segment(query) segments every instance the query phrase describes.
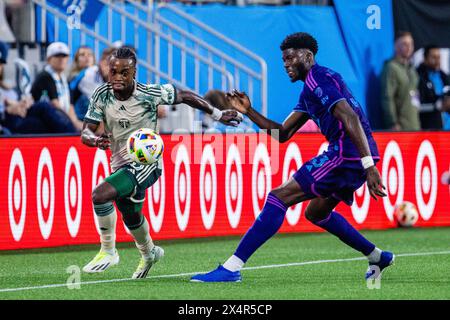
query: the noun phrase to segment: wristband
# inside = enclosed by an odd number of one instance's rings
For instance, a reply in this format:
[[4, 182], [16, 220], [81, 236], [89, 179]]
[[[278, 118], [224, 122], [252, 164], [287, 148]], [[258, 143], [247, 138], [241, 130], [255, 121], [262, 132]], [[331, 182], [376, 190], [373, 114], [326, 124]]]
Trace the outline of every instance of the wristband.
[[211, 118], [217, 121], [221, 119], [222, 115], [222, 111], [216, 108], [213, 108], [213, 111], [211, 115], [209, 116], [213, 117]]
[[361, 157], [361, 162], [364, 169], [368, 169], [369, 167], [374, 166], [374, 162], [371, 156], [367, 156], [362, 158]]

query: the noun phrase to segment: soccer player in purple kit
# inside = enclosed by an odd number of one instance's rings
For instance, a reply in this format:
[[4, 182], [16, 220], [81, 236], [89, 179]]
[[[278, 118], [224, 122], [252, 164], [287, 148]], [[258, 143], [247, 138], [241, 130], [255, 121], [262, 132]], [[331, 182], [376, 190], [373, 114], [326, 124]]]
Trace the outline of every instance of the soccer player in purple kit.
[[235, 109], [246, 115], [262, 129], [266, 129], [271, 136], [281, 142], [287, 142], [308, 119], [312, 119], [318, 126], [329, 142], [328, 150], [308, 161], [284, 184], [272, 190], [268, 195], [263, 210], [241, 240], [235, 252], [225, 263], [209, 273], [194, 275], [190, 280], [197, 282], [237, 282], [242, 280], [240, 271], [252, 254], [279, 230], [283, 222], [287, 209], [291, 206], [307, 200], [311, 200], [305, 212], [306, 219], [336, 236], [347, 245], [360, 252], [368, 258], [369, 266], [365, 276], [366, 280], [379, 278], [382, 270], [393, 264], [395, 257], [393, 253], [379, 249], [362, 235], [344, 218], [333, 209], [342, 201], [348, 205], [352, 204], [354, 191], [366, 182], [371, 196], [375, 199], [386, 196], [380, 175], [374, 164], [379, 161], [379, 153], [368, 122], [359, 104], [354, 98], [339, 74], [328, 68], [318, 65], [315, 61], [315, 56], [318, 50], [318, 43], [310, 34], [299, 32], [286, 37], [280, 46], [285, 69], [292, 83], [301, 80], [305, 84], [298, 103], [282, 125], [265, 117], [252, 108], [249, 98], [243, 93], [235, 91], [226, 95]]

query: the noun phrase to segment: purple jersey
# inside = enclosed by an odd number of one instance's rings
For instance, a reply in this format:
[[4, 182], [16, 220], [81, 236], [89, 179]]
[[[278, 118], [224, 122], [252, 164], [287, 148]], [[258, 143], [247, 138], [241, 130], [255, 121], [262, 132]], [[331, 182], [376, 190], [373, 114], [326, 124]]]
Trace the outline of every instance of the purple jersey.
[[305, 81], [304, 88], [300, 96], [299, 103], [294, 107], [294, 111], [307, 113], [316, 124], [329, 142], [328, 151], [334, 152], [338, 152], [341, 157], [346, 160], [359, 160], [360, 156], [359, 152], [344, 129], [343, 124], [332, 114], [332, 110], [336, 103], [345, 99], [359, 117], [364, 131], [367, 137], [371, 154], [375, 159], [379, 158], [379, 155], [376, 143], [373, 138], [369, 123], [362, 110], [359, 104], [352, 95], [342, 79], [341, 75], [328, 68], [315, 64], [311, 69]]

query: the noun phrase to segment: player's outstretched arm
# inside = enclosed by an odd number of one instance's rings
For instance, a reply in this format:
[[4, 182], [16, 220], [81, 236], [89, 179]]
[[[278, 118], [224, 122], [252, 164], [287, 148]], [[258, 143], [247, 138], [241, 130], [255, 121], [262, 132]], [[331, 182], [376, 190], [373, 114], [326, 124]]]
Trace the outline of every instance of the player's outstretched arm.
[[232, 106], [239, 112], [248, 116], [259, 128], [267, 130], [270, 135], [277, 140], [282, 143], [287, 141], [305, 124], [309, 117], [306, 113], [300, 112], [292, 112], [285, 120], [282, 124], [280, 124], [267, 118], [254, 109], [252, 108], [250, 100], [245, 93], [234, 90], [232, 93], [227, 93], [227, 99]]
[[380, 175], [377, 168], [375, 166], [372, 159], [370, 150], [366, 135], [362, 127], [360, 120], [358, 116], [347, 102], [346, 100], [342, 100], [337, 102], [332, 111], [333, 115], [342, 122], [347, 133], [358, 150], [367, 174], [367, 184], [369, 188], [370, 195], [377, 201], [377, 196], [383, 197], [387, 195], [381, 190], [386, 188], [382, 183]]
[[110, 135], [106, 134], [101, 134], [103, 135], [97, 136], [95, 133], [100, 125], [84, 121], [81, 135], [81, 139], [82, 143], [90, 147], [97, 147], [103, 150], [105, 150], [109, 148], [111, 143], [110, 140]]
[[233, 126], [237, 126], [243, 119], [241, 114], [234, 110], [220, 110], [216, 108], [210, 104], [204, 99], [200, 96], [189, 90], [176, 89], [176, 99], [174, 104], [178, 104], [183, 103], [200, 110], [205, 112], [210, 115], [213, 119], [222, 123], [226, 125]]

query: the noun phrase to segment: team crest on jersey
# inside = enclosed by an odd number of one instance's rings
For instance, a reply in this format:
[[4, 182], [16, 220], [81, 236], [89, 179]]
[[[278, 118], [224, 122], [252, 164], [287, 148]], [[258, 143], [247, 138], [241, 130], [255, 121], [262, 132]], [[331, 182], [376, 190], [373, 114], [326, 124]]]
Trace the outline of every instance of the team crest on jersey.
[[314, 91], [314, 92], [319, 98], [322, 97], [323, 93], [322, 89], [319, 87], [317, 87]]
[[120, 126], [125, 129], [129, 127], [130, 125], [130, 121], [126, 119], [121, 119], [118, 121]]

